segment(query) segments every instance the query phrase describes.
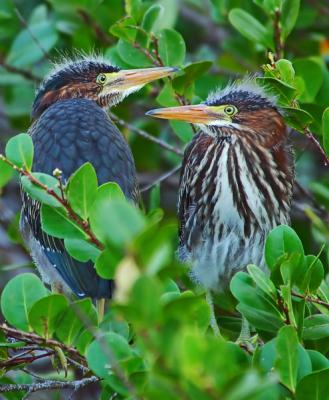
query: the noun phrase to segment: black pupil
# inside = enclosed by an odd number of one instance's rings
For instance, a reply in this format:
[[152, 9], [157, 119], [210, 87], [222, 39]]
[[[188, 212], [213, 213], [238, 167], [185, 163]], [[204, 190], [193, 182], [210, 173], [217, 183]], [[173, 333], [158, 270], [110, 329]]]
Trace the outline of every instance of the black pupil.
[[105, 81], [105, 76], [103, 75], [100, 76], [100, 81], [103, 82]]
[[227, 111], [227, 113], [231, 114], [233, 111], [232, 107], [228, 107], [226, 111]]

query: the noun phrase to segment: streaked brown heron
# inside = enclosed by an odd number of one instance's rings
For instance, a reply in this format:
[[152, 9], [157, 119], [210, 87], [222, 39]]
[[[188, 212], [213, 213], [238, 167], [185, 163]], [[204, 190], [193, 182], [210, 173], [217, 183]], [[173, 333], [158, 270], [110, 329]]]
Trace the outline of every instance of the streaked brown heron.
[[148, 115], [159, 118], [180, 120], [196, 124], [200, 129], [186, 149], [183, 160], [180, 181], [178, 206], [179, 230], [179, 253], [181, 260], [191, 262], [191, 273], [193, 278], [210, 291], [221, 291], [228, 287], [231, 278], [237, 271], [245, 269], [247, 265], [253, 263], [265, 270], [264, 249], [265, 240], [271, 229], [280, 224], [289, 224], [292, 193], [294, 178], [293, 159], [287, 143], [287, 127], [274, 99], [249, 79], [216, 91], [202, 104], [158, 109], [149, 111]]
[[[51, 174], [57, 168], [61, 171], [64, 183], [74, 171], [87, 162], [91, 162], [96, 170], [99, 184], [109, 181], [117, 182], [128, 199], [137, 202], [138, 190], [134, 160], [129, 147], [120, 132], [108, 117], [105, 109], [116, 104], [129, 94], [138, 90], [147, 83], [171, 74], [177, 69], [168, 67], [125, 70], [121, 70], [100, 58], [86, 57], [67, 62], [57, 67], [43, 82], [37, 92], [32, 111], [33, 123], [29, 131], [34, 143], [34, 154], [33, 171]], [[42, 229], [40, 218], [40, 204], [23, 192], [23, 204], [21, 222], [21, 229], [31, 252], [32, 257], [45, 283], [58, 287], [65, 292], [73, 292], [79, 297], [90, 297], [94, 299], [110, 298], [113, 290], [112, 281], [102, 279], [97, 275], [92, 262], [80, 262], [74, 259], [67, 253], [62, 240], [48, 235]]]

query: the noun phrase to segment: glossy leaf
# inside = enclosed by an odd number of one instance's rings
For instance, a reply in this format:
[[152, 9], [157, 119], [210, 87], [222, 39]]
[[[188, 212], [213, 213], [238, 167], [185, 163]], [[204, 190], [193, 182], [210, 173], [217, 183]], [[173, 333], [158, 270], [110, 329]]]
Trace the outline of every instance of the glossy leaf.
[[327, 397], [329, 390], [329, 368], [314, 372], [304, 377], [298, 384], [296, 392], [296, 400], [323, 400]]
[[110, 249], [105, 249], [97, 258], [95, 263], [95, 267], [98, 275], [105, 279], [114, 279], [116, 270], [123, 256], [122, 252], [121, 252], [114, 248]]
[[316, 340], [324, 338], [329, 337], [329, 316], [327, 315], [323, 315], [320, 314], [316, 315], [312, 315], [306, 318], [304, 322], [303, 337], [306, 340]]
[[286, 38], [290, 33], [294, 27], [296, 23], [298, 17], [300, 5], [300, 0], [285, 0], [282, 2], [281, 17], [281, 22], [283, 37]]
[[326, 153], [329, 157], [329, 107], [325, 109], [324, 113], [323, 111], [322, 122], [323, 140], [323, 146]]
[[65, 247], [70, 255], [77, 260], [83, 262], [90, 260], [95, 261], [100, 253], [100, 251], [97, 247], [86, 240], [70, 238], [66, 238], [64, 241]]
[[33, 304], [29, 312], [28, 317], [29, 322], [34, 331], [40, 335], [46, 338], [50, 338], [54, 332], [57, 326], [57, 323], [62, 314], [67, 309], [68, 303], [67, 299], [63, 295], [59, 294], [53, 294], [46, 297], [42, 298]]
[[14, 171], [11, 166], [10, 166], [0, 159], [0, 189], [6, 185], [11, 179], [13, 177]]
[[185, 59], [185, 55], [186, 49], [185, 42], [182, 36], [176, 31], [172, 29], [163, 29], [157, 33], [158, 41], [159, 54], [164, 64], [168, 66], [177, 66], [182, 65]]
[[117, 46], [117, 50], [120, 57], [124, 62], [133, 67], [139, 68], [152, 66], [152, 61], [142, 52], [136, 48], [130, 43], [121, 39], [118, 42]]
[[32, 138], [27, 134], [23, 133], [13, 137], [7, 142], [5, 152], [6, 150], [6, 157], [13, 163], [19, 167], [27, 168], [27, 170], [31, 170], [33, 159], [34, 152]]
[[271, 38], [271, 35], [267, 28], [262, 24], [254, 17], [243, 9], [235, 8], [229, 12], [228, 18], [231, 24], [245, 37], [253, 42], [262, 44], [264, 47], [268, 48], [273, 49], [273, 42]]
[[298, 341], [297, 334], [295, 330], [292, 326], [285, 326], [280, 329], [277, 338], [276, 345], [277, 351], [277, 355], [275, 363], [276, 368], [280, 376], [281, 382], [288, 387], [291, 391], [295, 391], [297, 380], [298, 356]]
[[1, 310], [6, 320], [15, 327], [22, 330], [27, 331], [30, 329], [28, 317], [29, 312], [35, 302], [44, 297], [47, 296], [48, 292], [38, 277], [31, 273], [26, 273], [18, 275], [9, 281], [3, 290], [1, 297]]
[[85, 220], [88, 218], [91, 207], [96, 196], [98, 182], [95, 170], [90, 162], [84, 164], [76, 171], [71, 176], [68, 181], [67, 192], [67, 197], [70, 205], [75, 212], [81, 216]]
[[143, 29], [147, 32], [152, 32], [154, 26], [156, 22], [163, 12], [163, 6], [159, 4], [153, 4], [155, 5], [151, 5], [145, 13], [143, 17], [142, 25], [141, 25]]
[[277, 291], [273, 283], [270, 279], [260, 268], [255, 265], [250, 265], [247, 266], [247, 268], [248, 272], [258, 287], [266, 293], [270, 295], [275, 301], [277, 297]]
[[[27, 176], [21, 176], [21, 183], [24, 190], [26, 192], [30, 195], [32, 199], [37, 200], [44, 204], [54, 207], [60, 207], [61, 205], [57, 199], [51, 195], [47, 193], [47, 191], [31, 181]], [[58, 180], [54, 177], [43, 173], [36, 172], [31, 174], [38, 181], [47, 186], [47, 188], [53, 190], [60, 198], [61, 196]]]

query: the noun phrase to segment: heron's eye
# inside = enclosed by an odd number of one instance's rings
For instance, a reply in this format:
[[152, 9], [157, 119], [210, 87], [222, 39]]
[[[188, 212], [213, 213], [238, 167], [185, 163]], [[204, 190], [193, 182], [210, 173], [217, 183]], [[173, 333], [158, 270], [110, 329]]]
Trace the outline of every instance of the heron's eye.
[[102, 73], [98, 75], [96, 79], [96, 83], [100, 84], [104, 84], [105, 83], [107, 79], [105, 74]]
[[226, 115], [231, 116], [235, 115], [237, 112], [238, 111], [236, 107], [232, 105], [230, 105], [225, 107], [224, 111]]

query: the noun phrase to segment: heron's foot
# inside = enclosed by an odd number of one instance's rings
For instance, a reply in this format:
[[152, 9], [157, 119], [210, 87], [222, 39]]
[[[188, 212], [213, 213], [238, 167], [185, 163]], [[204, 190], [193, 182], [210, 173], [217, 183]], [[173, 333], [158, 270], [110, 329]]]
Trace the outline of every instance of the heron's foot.
[[242, 316], [241, 330], [240, 334], [236, 341], [236, 345], [237, 344], [242, 348], [249, 352], [249, 353], [253, 353], [257, 345], [258, 338], [258, 334], [251, 336], [250, 331], [250, 329], [248, 321], [243, 317]]

